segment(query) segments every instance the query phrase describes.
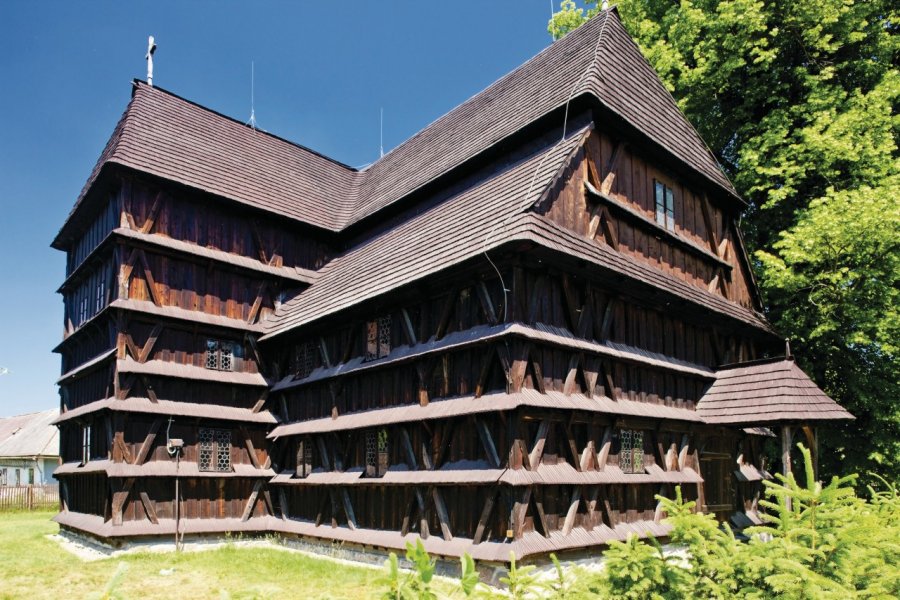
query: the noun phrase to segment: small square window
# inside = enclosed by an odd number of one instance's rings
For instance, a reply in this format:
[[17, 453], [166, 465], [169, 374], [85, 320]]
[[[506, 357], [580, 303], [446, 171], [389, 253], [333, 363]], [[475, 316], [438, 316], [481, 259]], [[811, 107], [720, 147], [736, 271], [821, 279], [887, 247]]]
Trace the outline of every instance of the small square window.
[[389, 356], [391, 349], [392, 320], [390, 315], [386, 315], [375, 320], [367, 322], [367, 339], [365, 360], [368, 361]]
[[207, 369], [230, 371], [234, 370], [234, 362], [236, 346], [234, 343], [215, 340], [207, 340], [205, 365]]
[[381, 477], [387, 472], [389, 465], [389, 451], [388, 434], [387, 429], [383, 428], [376, 430], [367, 432], [366, 439], [366, 477]]
[[675, 212], [674, 205], [675, 199], [673, 190], [659, 181], [655, 181], [655, 192], [656, 222], [671, 231], [675, 231]]
[[296, 472], [298, 477], [304, 478], [310, 475], [313, 469], [313, 446], [312, 441], [308, 439], [304, 439], [298, 443], [297, 456], [297, 468]]
[[624, 473], [635, 474], [644, 473], [644, 457], [643, 432], [639, 430], [622, 429], [619, 434], [620, 443], [619, 460], [619, 467]]
[[210, 472], [231, 472], [231, 431], [227, 430], [206, 428], [200, 428], [198, 436], [199, 446], [198, 465], [199, 471]]

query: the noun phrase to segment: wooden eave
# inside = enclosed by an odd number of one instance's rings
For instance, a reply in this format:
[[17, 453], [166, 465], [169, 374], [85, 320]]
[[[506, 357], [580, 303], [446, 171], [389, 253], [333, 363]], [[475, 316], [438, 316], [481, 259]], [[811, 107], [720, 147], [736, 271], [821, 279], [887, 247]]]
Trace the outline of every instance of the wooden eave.
[[545, 342], [555, 346], [577, 351], [591, 352], [604, 357], [616, 359], [646, 367], [712, 380], [715, 376], [713, 370], [659, 354], [645, 351], [615, 342], [598, 342], [574, 337], [565, 329], [539, 323], [532, 326], [517, 322], [498, 325], [480, 325], [467, 330], [451, 333], [439, 340], [432, 339], [412, 346], [407, 345], [394, 348], [388, 356], [367, 362], [361, 356], [331, 367], [319, 367], [306, 377], [298, 379], [291, 375], [274, 384], [272, 391], [283, 391], [320, 382], [326, 380], [413, 361], [435, 354], [486, 343], [507, 337], [518, 337], [534, 341]]
[[206, 263], [210, 261], [237, 270], [307, 285], [312, 284], [315, 280], [317, 275], [315, 271], [294, 267], [279, 267], [265, 264], [257, 259], [239, 255], [224, 251], [205, 247], [157, 234], [147, 234], [128, 228], [121, 227], [111, 230], [107, 235], [72, 272], [58, 289], [56, 293], [63, 293], [86, 273], [90, 272], [89, 266], [94, 258], [100, 255], [103, 249], [114, 240], [137, 242], [138, 245], [178, 256], [185, 256], [197, 261]]
[[590, 398], [581, 393], [566, 394], [555, 391], [542, 392], [526, 388], [514, 393], [494, 392], [478, 397], [472, 395], [432, 401], [425, 406], [411, 404], [339, 415], [335, 418], [329, 417], [283, 424], [276, 427], [267, 436], [272, 439], [288, 436], [326, 433], [422, 421], [457, 417], [476, 414], [506, 412], [523, 407], [581, 412], [586, 415], [601, 414], [613, 417], [632, 417], [641, 419], [681, 421], [702, 424], [702, 420], [695, 410], [626, 399], [614, 400], [605, 396], [594, 396]]
[[590, 198], [602, 202], [613, 209], [617, 214], [622, 215], [633, 222], [639, 223], [641, 227], [648, 231], [657, 238], [661, 238], [689, 252], [730, 271], [733, 266], [705, 248], [669, 229], [660, 225], [650, 218], [620, 201], [598, 190], [589, 182], [585, 180], [584, 185]]
[[391, 467], [380, 477], [365, 477], [363, 470], [359, 468], [342, 471], [315, 471], [304, 477], [296, 477], [295, 471], [284, 471], [268, 482], [275, 485], [306, 486], [405, 486], [417, 485], [438, 486], [479, 485], [503, 485], [514, 487], [549, 485], [602, 485], [695, 484], [704, 482], [699, 474], [691, 468], [675, 471], [666, 471], [657, 465], [648, 465], [643, 473], [624, 473], [617, 466], [605, 465], [603, 469], [578, 471], [568, 463], [548, 464], [541, 463], [536, 469], [488, 468], [459, 468], [454, 466], [433, 470], [410, 470], [402, 467]]
[[116, 310], [121, 310], [151, 318], [162, 318], [175, 320], [193, 329], [198, 325], [204, 325], [212, 328], [225, 329], [257, 334], [262, 332], [263, 324], [249, 324], [241, 319], [235, 319], [169, 306], [158, 306], [151, 301], [118, 299], [111, 302], [67, 336], [54, 348], [52, 352], [59, 352], [66, 346], [79, 336], [81, 332], [98, 323], [104, 318], [112, 316]]
[[214, 471], [200, 471], [197, 462], [181, 461], [177, 464], [174, 460], [156, 461], [149, 461], [142, 464], [131, 464], [123, 462], [117, 462], [107, 459], [96, 459], [86, 463], [74, 462], [65, 463], [57, 467], [54, 472], [54, 476], [68, 476], [92, 473], [105, 475], [109, 477], [125, 478], [138, 477], [167, 477], [228, 479], [241, 478], [272, 478], [275, 474], [271, 468], [257, 468], [252, 465], [238, 463], [232, 465], [232, 470], [226, 472]]
[[683, 281], [661, 270], [618, 252], [600, 242], [589, 240], [537, 214], [531, 213], [525, 216], [532, 224], [524, 238], [554, 254], [563, 256], [566, 261], [580, 260], [605, 269], [608, 273], [619, 277], [619, 284], [631, 283], [628, 287], [635, 290], [629, 294], [640, 298], [648, 295], [691, 306], [695, 317], [709, 322], [710, 318], [718, 317], [743, 327], [769, 336], [780, 341], [771, 326], [763, 315], [726, 299], [715, 293]]
[[103, 352], [65, 373], [57, 379], [56, 384], [60, 384], [83, 375], [103, 365], [115, 356], [116, 352], [116, 348], [112, 348]]
[[53, 423], [57, 424], [106, 411], [196, 418], [208, 420], [234, 421], [244, 423], [273, 425], [279, 422], [269, 410], [254, 411], [250, 409], [215, 404], [195, 403], [159, 399], [155, 401], [141, 397], [130, 397], [124, 399], [110, 398], [99, 400], [68, 410], [60, 415]]
[[[476, 545], [472, 539], [453, 536], [449, 541], [436, 534], [422, 540], [416, 532], [404, 535], [397, 531], [317, 525], [311, 522], [273, 516], [251, 517], [245, 521], [240, 518], [213, 519], [185, 518], [180, 520], [179, 531], [189, 535], [234, 532], [272, 532], [366, 547], [374, 547], [395, 551], [403, 551], [407, 544], [420, 540], [431, 556], [458, 557], [468, 553], [475, 560], [498, 564], [508, 564], [511, 552], [518, 560], [529, 556], [608, 545], [612, 541], [623, 541], [631, 535], [664, 539], [669, 535], [670, 526], [651, 520], [617, 524], [613, 527], [602, 524], [589, 531], [577, 526], [567, 535], [555, 530], [547, 538], [538, 532], [525, 532], [521, 539], [510, 542], [482, 542]], [[100, 538], [135, 537], [174, 535], [176, 528], [175, 520], [159, 518], [156, 525], [147, 520], [127, 521], [118, 526], [100, 516], [66, 510], [51, 518], [63, 527], [70, 527]]]
[[160, 360], [149, 360], [145, 362], [139, 362], [129, 357], [115, 361], [118, 373], [132, 373], [142, 375], [149, 375], [228, 384], [261, 387], [267, 387], [268, 383], [262, 374], [230, 371], [213, 370], [202, 367]]

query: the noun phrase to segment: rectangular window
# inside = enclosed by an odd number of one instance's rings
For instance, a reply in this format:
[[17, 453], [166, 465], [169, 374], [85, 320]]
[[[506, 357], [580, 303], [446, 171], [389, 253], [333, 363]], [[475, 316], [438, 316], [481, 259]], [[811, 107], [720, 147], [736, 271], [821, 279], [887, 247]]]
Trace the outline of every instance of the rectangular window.
[[0, 486], [6, 486], [7, 484], [7, 468], [0, 468]]
[[625, 473], [637, 474], [644, 473], [644, 457], [643, 432], [639, 430], [622, 429], [619, 434], [620, 440], [619, 463], [621, 470]]
[[103, 307], [105, 303], [105, 279], [101, 276], [98, 281], [98, 284], [96, 290], [96, 294], [95, 307], [94, 312], [96, 313], [100, 311]]
[[313, 445], [310, 439], [302, 440], [298, 443], [297, 458], [297, 477], [304, 478], [311, 474], [313, 469]]
[[381, 477], [387, 472], [389, 465], [389, 451], [387, 430], [383, 428], [377, 430], [367, 432], [366, 441], [366, 477]]
[[200, 471], [215, 472], [231, 472], [231, 431], [211, 428], [199, 428], [199, 454], [198, 467]]
[[234, 370], [234, 361], [236, 345], [231, 342], [226, 342], [215, 340], [207, 340], [205, 365], [207, 369], [230, 371]]
[[318, 350], [316, 346], [313, 342], [308, 341], [295, 348], [294, 363], [294, 371], [297, 379], [308, 377], [316, 367], [318, 363], [317, 358]]
[[35, 472], [34, 468], [28, 468], [27, 473], [27, 481], [29, 485], [33, 485], [34, 483], [34, 478]]
[[392, 320], [390, 315], [386, 315], [375, 320], [367, 322], [367, 340], [365, 360], [368, 361], [385, 357], [390, 354], [391, 348], [391, 338]]
[[91, 425], [85, 425], [82, 430], [82, 463], [84, 464], [88, 463], [91, 457]]
[[656, 217], [656, 222], [671, 231], [675, 231], [675, 225], [674, 194], [673, 190], [659, 181], [655, 181], [655, 195]]

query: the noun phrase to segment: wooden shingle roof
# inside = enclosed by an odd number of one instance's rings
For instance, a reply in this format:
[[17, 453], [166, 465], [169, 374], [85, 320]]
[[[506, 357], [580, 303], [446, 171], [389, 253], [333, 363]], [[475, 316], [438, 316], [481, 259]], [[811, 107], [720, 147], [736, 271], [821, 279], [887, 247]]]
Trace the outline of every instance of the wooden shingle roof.
[[[711, 152], [684, 116], [622, 25], [614, 8], [601, 14], [437, 120], [361, 172], [315, 152], [239, 122], [140, 81], [134, 83], [133, 97], [70, 213], [70, 221], [106, 164], [123, 165], [329, 231], [340, 231], [390, 205], [502, 142], [542, 117], [567, 105], [568, 100], [588, 94], [660, 147], [731, 196], [737, 196]], [[62, 248], [68, 233], [65, 224], [53, 244]]]
[[59, 435], [58, 430], [52, 423], [59, 413], [58, 408], [45, 411], [12, 417], [0, 418], [0, 458], [32, 458], [42, 456], [54, 457], [59, 455]]
[[705, 423], [737, 425], [770, 424], [778, 422], [838, 420], [854, 419], [852, 415], [824, 393], [791, 359], [772, 359], [737, 365], [717, 371], [717, 379], [697, 404], [697, 412]]
[[568, 164], [568, 160], [579, 147], [588, 129], [580, 129], [561, 141], [555, 136], [544, 141], [544, 148], [491, 176], [473, 176], [476, 183], [434, 206], [329, 262], [321, 271], [317, 282], [283, 305], [265, 324], [265, 337], [286, 331], [355, 305], [494, 249], [521, 234], [521, 220], [514, 218], [540, 199]]

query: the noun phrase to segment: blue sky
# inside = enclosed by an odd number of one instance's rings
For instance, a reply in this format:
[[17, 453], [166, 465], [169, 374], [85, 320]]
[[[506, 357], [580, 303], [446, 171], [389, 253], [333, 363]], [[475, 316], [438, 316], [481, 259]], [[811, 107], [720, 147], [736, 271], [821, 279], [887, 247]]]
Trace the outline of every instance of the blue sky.
[[551, 43], [545, 27], [551, 11], [549, 0], [510, 0], [435, 2], [172, 2], [156, 0], [149, 2], [0, 2], [0, 275], [0, 365], [11, 372], [0, 376], [0, 416], [56, 407], [60, 357], [50, 352], [62, 335], [62, 300], [55, 292], [63, 277], [65, 256], [49, 247], [130, 97], [130, 80], [146, 77], [145, 53], [148, 34], [156, 37], [154, 84], [237, 119], [250, 117], [250, 63], [255, 61], [257, 126], [356, 167], [368, 163], [379, 156], [379, 111], [383, 106], [385, 152]]

